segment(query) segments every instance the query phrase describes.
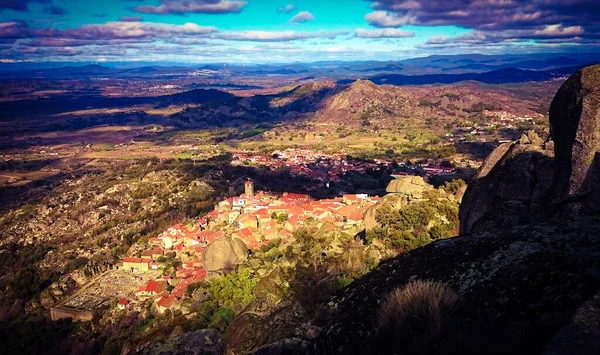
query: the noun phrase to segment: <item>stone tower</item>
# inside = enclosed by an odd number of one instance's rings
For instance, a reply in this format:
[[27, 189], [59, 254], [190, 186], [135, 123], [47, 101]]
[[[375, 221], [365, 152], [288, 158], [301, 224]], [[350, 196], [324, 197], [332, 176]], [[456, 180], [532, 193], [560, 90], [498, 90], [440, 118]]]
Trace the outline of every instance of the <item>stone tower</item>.
[[247, 198], [253, 198], [254, 196], [254, 188], [253, 181], [249, 180], [247, 180], [245, 184], [245, 194]]

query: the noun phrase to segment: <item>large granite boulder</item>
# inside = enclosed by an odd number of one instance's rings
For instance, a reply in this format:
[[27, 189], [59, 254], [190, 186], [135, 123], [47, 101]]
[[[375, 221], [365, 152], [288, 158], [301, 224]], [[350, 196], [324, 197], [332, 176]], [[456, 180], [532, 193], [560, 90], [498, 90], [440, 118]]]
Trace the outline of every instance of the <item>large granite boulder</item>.
[[204, 252], [204, 269], [210, 273], [226, 271], [237, 265], [241, 264], [247, 260], [248, 256], [248, 249], [241, 239], [228, 236], [219, 239], [208, 245]]
[[420, 176], [401, 176], [389, 182], [386, 191], [388, 193], [396, 193], [401, 194], [406, 196], [410, 199], [419, 199], [423, 197], [423, 192], [428, 191], [433, 189], [433, 186], [429, 184]]
[[[313, 344], [317, 353], [346, 353], [365, 354], [380, 353], [467, 354], [529, 354], [540, 353], [560, 329], [569, 324], [580, 307], [600, 290], [600, 238], [600, 216], [583, 216], [568, 223], [556, 220], [534, 225], [520, 226], [508, 231], [487, 231], [436, 242], [384, 262], [368, 275], [354, 282], [328, 303], [333, 317]], [[413, 280], [429, 280], [442, 282], [459, 295], [461, 301], [437, 335], [430, 339], [414, 333], [416, 343], [408, 342], [400, 349], [388, 347], [395, 341], [380, 337], [377, 319], [382, 299], [391, 291]]]
[[495, 149], [482, 166], [466, 191], [460, 211], [461, 234], [486, 229], [508, 229], [518, 225], [540, 222], [557, 216], [562, 218], [585, 213], [600, 213], [600, 117], [600, 64], [576, 72], [561, 86], [551, 105], [550, 112], [551, 140], [542, 139], [530, 131], [517, 142], [504, 144]]
[[[550, 118], [551, 134], [555, 143], [556, 154], [555, 194], [554, 199], [558, 202], [591, 194], [598, 181], [600, 157], [597, 156], [600, 149], [600, 64], [582, 69], [571, 76], [558, 91], [550, 107]], [[597, 209], [600, 201], [588, 201]]]
[[536, 133], [531, 131], [526, 134], [520, 141], [503, 144], [496, 148], [485, 161], [469, 185], [463, 197], [460, 209], [460, 232], [465, 233], [487, 229], [509, 229], [515, 226], [545, 220], [551, 211], [547, 208], [551, 200], [552, 186], [552, 179], [554, 172], [554, 153], [549, 144], [543, 142]]

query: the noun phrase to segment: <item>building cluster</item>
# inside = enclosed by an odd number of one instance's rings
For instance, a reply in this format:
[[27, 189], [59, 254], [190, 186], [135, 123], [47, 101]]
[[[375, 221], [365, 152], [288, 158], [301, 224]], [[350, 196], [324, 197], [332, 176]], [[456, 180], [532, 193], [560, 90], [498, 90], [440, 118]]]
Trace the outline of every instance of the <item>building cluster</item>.
[[350, 159], [343, 152], [331, 154], [304, 149], [289, 148], [285, 150], [277, 150], [269, 154], [258, 154], [242, 152], [234, 154], [232, 164], [235, 165], [257, 165], [269, 167], [273, 169], [285, 168], [289, 169], [292, 175], [301, 176], [306, 176], [319, 181], [339, 181], [344, 174], [351, 171], [360, 173], [364, 173], [368, 169], [378, 169], [385, 168], [392, 163], [383, 160], [365, 161]]
[[422, 161], [414, 163], [409, 161], [405, 162], [399, 161], [397, 163], [398, 168], [397, 171], [390, 175], [393, 177], [396, 177], [404, 175], [421, 175], [425, 174], [425, 176], [430, 177], [440, 175], [448, 175], [456, 173], [456, 168], [453, 166], [449, 166], [443, 165], [437, 161]]
[[[122, 269], [126, 271], [143, 273], [164, 268], [179, 260], [181, 265], [175, 272], [174, 276], [166, 276], [149, 281], [135, 292], [136, 302], [152, 299], [159, 312], [180, 307], [189, 284], [204, 281], [207, 275], [203, 267], [204, 250], [214, 241], [226, 235], [241, 239], [249, 250], [256, 250], [276, 239], [286, 240], [293, 236], [293, 232], [309, 224], [326, 231], [336, 231], [357, 232], [364, 228], [364, 212], [379, 201], [379, 197], [373, 197], [363, 194], [352, 194], [330, 199], [314, 200], [306, 194], [286, 193], [279, 195], [262, 192], [255, 193], [253, 181], [246, 181], [244, 194], [223, 200], [210, 212], [191, 225], [178, 224], [170, 227], [158, 236], [149, 240], [149, 249], [137, 251], [137, 255], [123, 258]], [[132, 301], [128, 299], [120, 299], [119, 308], [127, 309]]]

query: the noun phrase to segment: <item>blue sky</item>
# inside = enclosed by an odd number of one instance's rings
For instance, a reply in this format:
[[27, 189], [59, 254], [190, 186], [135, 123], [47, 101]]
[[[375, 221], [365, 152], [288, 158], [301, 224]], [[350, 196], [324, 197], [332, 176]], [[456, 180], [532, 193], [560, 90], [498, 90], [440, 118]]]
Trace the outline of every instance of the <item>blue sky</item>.
[[553, 51], [597, 51], [600, 43], [600, 2], [596, 0], [305, 0], [292, 1], [247, 0], [0, 0], [0, 62], [30, 61], [35, 62], [70, 61], [92, 62], [129, 61], [163, 61], [189, 63], [256, 63], [337, 60], [393, 60], [436, 54], [480, 53], [487, 54]]

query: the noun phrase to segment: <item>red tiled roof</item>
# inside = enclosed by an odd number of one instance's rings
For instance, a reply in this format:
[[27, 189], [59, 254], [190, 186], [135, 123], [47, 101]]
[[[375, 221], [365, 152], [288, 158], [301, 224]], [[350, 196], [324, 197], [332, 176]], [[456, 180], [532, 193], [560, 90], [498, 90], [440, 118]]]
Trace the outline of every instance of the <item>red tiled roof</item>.
[[177, 299], [173, 296], [164, 296], [157, 302], [157, 306], [163, 307], [164, 308], [168, 308], [172, 307], [176, 300]]
[[356, 211], [356, 207], [354, 206], [346, 206], [339, 208], [336, 212], [340, 215], [346, 217], [350, 216], [351, 215]]
[[125, 298], [121, 298], [120, 300], [119, 298], [118, 304], [122, 305], [126, 305], [130, 302]]
[[275, 228], [270, 228], [266, 230], [265, 229], [264, 234], [266, 236], [276, 236], [278, 234], [278, 230]]
[[193, 278], [195, 282], [203, 282], [206, 277], [206, 272], [204, 269], [200, 269], [194, 274]]
[[248, 228], [244, 228], [235, 233], [238, 237], [242, 238], [246, 238], [252, 235], [253, 234], [251, 230]]
[[359, 211], [357, 211], [348, 216], [348, 220], [353, 221], [358, 221], [363, 220], [363, 214]]
[[280, 231], [279, 235], [282, 237], [288, 237], [294, 235], [291, 232], [285, 229], [281, 230], [283, 231]]
[[123, 257], [123, 262], [138, 263], [140, 263], [144, 261], [145, 260], [141, 258], [131, 257], [125, 257], [124, 259]]

